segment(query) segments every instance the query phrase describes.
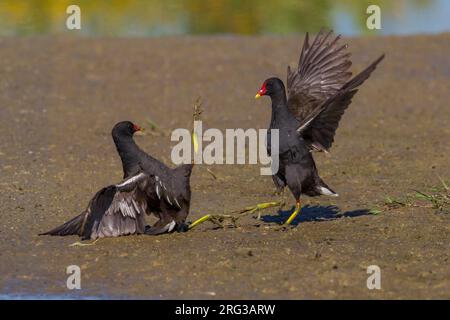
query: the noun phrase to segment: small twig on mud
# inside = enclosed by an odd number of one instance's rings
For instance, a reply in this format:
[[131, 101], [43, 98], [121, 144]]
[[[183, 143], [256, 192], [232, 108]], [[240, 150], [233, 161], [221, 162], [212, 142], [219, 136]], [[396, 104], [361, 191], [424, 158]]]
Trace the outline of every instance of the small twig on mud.
[[446, 191], [450, 191], [450, 188], [447, 184], [442, 178], [443, 177], [438, 176], [438, 177], [441, 182], [443, 186]]
[[403, 200], [392, 198], [388, 196], [386, 196], [384, 204], [386, 206], [390, 209], [394, 209], [400, 207], [408, 206], [412, 205], [406, 200]]
[[382, 213], [382, 209], [381, 211], [378, 207], [374, 208], [373, 208], [369, 210], [369, 213], [375, 215]]
[[[442, 192], [438, 192], [433, 194], [427, 194], [423, 192], [417, 190], [413, 190], [416, 192], [415, 197], [418, 199], [428, 201], [431, 205], [431, 207], [438, 210], [443, 212], [448, 213], [450, 212], [450, 194], [449, 190], [446, 190]], [[445, 193], [447, 192], [448, 194]]]
[[194, 153], [197, 154], [199, 148], [198, 139], [198, 134], [195, 129], [195, 123], [196, 121], [200, 121], [200, 116], [202, 112], [201, 107], [201, 99], [199, 96], [194, 104], [193, 120], [192, 139], [194, 149]]
[[194, 121], [198, 121], [201, 120], [200, 116], [203, 111], [201, 108], [202, 104], [200, 95], [196, 100], [194, 104], [194, 108], [193, 117]]
[[219, 177], [210, 169], [208, 168], [206, 169], [209, 174], [215, 179], [213, 180], [219, 180]]
[[412, 207], [431, 208], [436, 209], [440, 212], [449, 213], [450, 211], [450, 189], [447, 184], [442, 178], [438, 177], [440, 179], [442, 186], [430, 188], [430, 190], [426, 192], [421, 191], [413, 189], [411, 189], [414, 193], [407, 194], [401, 199], [395, 199], [388, 196], [386, 198], [383, 205], [384, 209], [379, 210], [375, 209], [373, 210], [375, 214], [385, 211], [402, 207]]
[[158, 130], [158, 125], [152, 120], [148, 118], [146, 118], [146, 120], [149, 125], [149, 129], [153, 131]]
[[[203, 112], [202, 107], [201, 97], [199, 96], [196, 100], [194, 104], [193, 120], [196, 121], [200, 121], [202, 112]], [[207, 168], [207, 172], [215, 179], [213, 180], [219, 180], [218, 176], [214, 173], [211, 169]], [[194, 143], [196, 143], [195, 140]]]
[[166, 130], [161, 129], [154, 121], [148, 118], [146, 118], [146, 122], [148, 125], [148, 129], [143, 128], [140, 134], [141, 135], [145, 136], [147, 135], [156, 136], [154, 137], [166, 136], [171, 133]]

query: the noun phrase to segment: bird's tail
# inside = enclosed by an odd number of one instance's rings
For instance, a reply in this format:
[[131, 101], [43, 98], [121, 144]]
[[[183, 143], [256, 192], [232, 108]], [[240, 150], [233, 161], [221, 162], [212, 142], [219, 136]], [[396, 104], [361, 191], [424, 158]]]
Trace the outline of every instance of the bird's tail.
[[51, 230], [44, 233], [38, 234], [41, 235], [64, 236], [69, 235], [77, 235], [81, 236], [83, 223], [86, 214], [84, 211], [83, 213], [77, 216], [63, 224]]
[[186, 178], [189, 180], [193, 168], [193, 164], [182, 164], [174, 169], [176, 175], [181, 178]]
[[329, 196], [338, 197], [339, 195], [328, 186], [323, 180], [319, 178], [319, 183], [316, 184], [316, 189], [321, 195], [325, 195]]

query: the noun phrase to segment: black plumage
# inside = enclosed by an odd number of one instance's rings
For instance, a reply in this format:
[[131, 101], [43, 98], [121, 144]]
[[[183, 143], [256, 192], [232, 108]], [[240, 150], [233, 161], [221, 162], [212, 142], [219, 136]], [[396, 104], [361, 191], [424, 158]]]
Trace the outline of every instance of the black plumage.
[[[351, 65], [350, 54], [346, 52], [347, 45], [339, 45], [340, 36], [333, 38], [332, 31], [327, 32], [321, 31], [310, 45], [307, 33], [302, 50], [297, 69], [293, 71], [288, 66], [287, 83], [287, 95], [282, 81], [277, 78], [266, 79], [255, 98], [265, 95], [270, 96], [272, 101], [272, 113], [270, 129], [279, 129], [279, 171], [272, 176], [277, 189], [281, 191], [287, 185], [297, 201], [296, 209], [286, 223], [290, 224], [300, 210], [300, 194], [306, 194], [310, 196], [327, 195], [338, 196], [319, 176], [311, 151], [323, 151], [328, 152], [334, 140], [334, 136], [340, 120], [358, 89], [370, 75], [385, 55], [380, 57], [360, 73], [350, 80], [352, 73], [348, 71]], [[268, 153], [271, 154], [270, 135], [269, 129], [268, 144]]]
[[[143, 151], [138, 147], [133, 138], [134, 133], [141, 129], [129, 121], [117, 123], [112, 131], [112, 136], [123, 165], [124, 179], [121, 183], [108, 186], [98, 191], [90, 201], [86, 209], [79, 215], [62, 225], [42, 234], [43, 235], [78, 235], [85, 239], [95, 239], [103, 237], [113, 237], [134, 234], [143, 234], [154, 235], [175, 230], [186, 231], [188, 227], [185, 223], [189, 210], [191, 194], [190, 187], [190, 180], [193, 164], [185, 164], [172, 169]], [[151, 227], [146, 226], [145, 214], [153, 214], [160, 219]]]

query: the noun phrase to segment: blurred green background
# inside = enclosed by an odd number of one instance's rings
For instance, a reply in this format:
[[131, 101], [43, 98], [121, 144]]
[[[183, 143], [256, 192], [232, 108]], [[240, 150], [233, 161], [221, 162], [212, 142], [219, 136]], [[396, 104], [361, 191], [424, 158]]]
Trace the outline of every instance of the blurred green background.
[[[93, 0], [0, 0], [0, 36], [18, 36], [65, 33], [69, 32], [91, 36], [156, 36], [198, 34], [240, 34], [244, 35], [265, 34], [291, 34], [317, 31], [321, 26], [333, 27], [337, 32], [347, 35], [370, 34], [400, 34], [433, 33], [450, 31], [450, 0], [283, 0], [273, 1], [249, 0]], [[66, 9], [69, 4], [76, 4], [81, 7], [82, 19], [82, 31], [68, 31], [65, 26]], [[371, 4], [380, 5], [382, 12], [382, 30], [368, 30], [365, 25], [367, 16], [366, 9]]]

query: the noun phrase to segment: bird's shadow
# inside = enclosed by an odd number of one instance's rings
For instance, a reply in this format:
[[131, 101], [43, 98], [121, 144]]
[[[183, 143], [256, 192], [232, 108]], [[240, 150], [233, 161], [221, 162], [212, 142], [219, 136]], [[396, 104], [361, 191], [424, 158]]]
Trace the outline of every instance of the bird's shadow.
[[[343, 212], [340, 211], [339, 207], [331, 205], [329, 206], [305, 205], [297, 216], [292, 222], [291, 225], [297, 225], [302, 222], [315, 221], [326, 221], [333, 220], [345, 217], [351, 217], [351, 218], [370, 214], [370, 209], [359, 209], [351, 211]], [[277, 215], [265, 215], [261, 216], [261, 220], [267, 223], [274, 223], [281, 224], [285, 222], [294, 211], [295, 207], [292, 207], [291, 210], [279, 210]]]

